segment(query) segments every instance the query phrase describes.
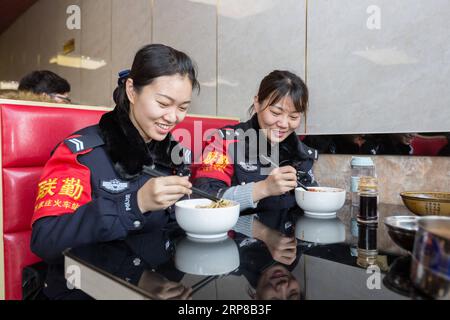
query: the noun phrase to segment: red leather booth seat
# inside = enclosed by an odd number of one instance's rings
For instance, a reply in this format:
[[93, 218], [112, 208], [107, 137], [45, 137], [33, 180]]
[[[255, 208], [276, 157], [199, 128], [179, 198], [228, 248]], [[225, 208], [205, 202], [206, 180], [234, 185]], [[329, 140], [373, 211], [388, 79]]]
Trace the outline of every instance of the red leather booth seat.
[[449, 142], [446, 136], [415, 136], [411, 142], [411, 146], [413, 147], [413, 154], [420, 156], [434, 156], [438, 155], [441, 149], [446, 146]]
[[[22, 269], [41, 260], [30, 251], [31, 228], [30, 224], [37, 190], [37, 184], [44, 165], [48, 159], [53, 148], [66, 137], [75, 131], [98, 122], [102, 114], [110, 109], [97, 107], [67, 106], [6, 100], [0, 100], [0, 139], [1, 145], [0, 162], [1, 168], [0, 189], [0, 298], [13, 299], [22, 299]], [[174, 129], [173, 135], [177, 138], [183, 137], [183, 144], [192, 149], [201, 148], [202, 144], [194, 143], [194, 141], [201, 141], [199, 134], [203, 135], [206, 129], [215, 129], [226, 125], [238, 123], [238, 119], [214, 118], [193, 115], [188, 117]], [[199, 126], [199, 132], [194, 132], [194, 125], [196, 121]]]
[[4, 265], [4, 272], [0, 275], [4, 284], [1, 288], [0, 296], [4, 295], [5, 299], [22, 299], [22, 269], [41, 260], [30, 251], [31, 220], [37, 188], [37, 183], [44, 165], [48, 159], [53, 148], [68, 135], [79, 129], [97, 122], [106, 109], [100, 108], [78, 107], [74, 106], [66, 107], [50, 104], [29, 103], [3, 100], [0, 104], [1, 138], [1, 144], [2, 208], [1, 216], [3, 223], [2, 237], [3, 243], [3, 258], [0, 264]]

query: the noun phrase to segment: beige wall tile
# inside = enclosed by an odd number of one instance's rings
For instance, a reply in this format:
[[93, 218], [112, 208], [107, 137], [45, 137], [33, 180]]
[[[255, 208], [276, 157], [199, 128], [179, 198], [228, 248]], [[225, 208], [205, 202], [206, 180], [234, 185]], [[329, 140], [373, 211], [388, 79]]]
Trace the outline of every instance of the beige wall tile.
[[[371, 158], [375, 161], [376, 172], [379, 180], [379, 185], [380, 201], [384, 203], [395, 204], [402, 204], [400, 193], [406, 191], [443, 191], [450, 192], [450, 159], [446, 157], [421, 157], [399, 156], [375, 156]], [[348, 192], [350, 189], [350, 181], [351, 171], [350, 167], [351, 155], [321, 155], [319, 159], [314, 166], [314, 173], [321, 186], [328, 186], [345, 188]]]
[[198, 96], [194, 93], [191, 107], [189, 113], [216, 115], [216, 15], [217, 13], [216, 0], [206, 1], [170, 0], [154, 0], [153, 42], [166, 44], [184, 52], [190, 56], [198, 65], [198, 74], [201, 85], [201, 91]]
[[23, 53], [24, 41], [20, 40], [23, 36], [25, 30], [24, 21], [22, 20], [18, 20], [13, 24], [1, 35], [3, 41], [5, 45], [5, 51], [4, 55], [5, 61], [2, 63], [5, 63], [3, 79], [16, 81], [20, 80], [25, 64], [24, 59], [24, 51]]
[[26, 64], [26, 42], [24, 41], [23, 34], [24, 36], [26, 31], [25, 20], [21, 17], [10, 27], [11, 37], [11, 43], [10, 41], [11, 49], [11, 54], [10, 58], [13, 61], [12, 66], [13, 70], [11, 70], [15, 77], [18, 81], [22, 75], [27, 71], [25, 70]]
[[81, 54], [95, 60], [104, 60], [107, 65], [95, 70], [81, 70], [81, 103], [86, 104], [108, 106], [112, 105], [111, 76], [111, 72], [112, 24], [112, 2], [109, 0], [98, 0], [94, 1], [88, 0], [81, 0], [81, 15], [82, 19], [81, 32]]
[[40, 19], [40, 14], [42, 10], [42, 6], [38, 1], [24, 13], [19, 19], [23, 19], [25, 27], [24, 33], [21, 37], [25, 44], [25, 53], [26, 57], [25, 59], [24, 74], [29, 72], [33, 70], [40, 70], [40, 31], [38, 26], [42, 23]]
[[[68, 16], [66, 12], [69, 5], [79, 5], [82, 11], [81, 0], [63, 0], [58, 2], [57, 22], [59, 33], [57, 39], [60, 50], [61, 51], [65, 43], [71, 39], [75, 39], [75, 50], [69, 55], [82, 56], [82, 51], [81, 34], [82, 30], [68, 30], [66, 24]], [[81, 69], [58, 66], [58, 71], [59, 75], [67, 79], [71, 85], [71, 98], [76, 104], [81, 102], [82, 89], [81, 82]], [[81, 28], [83, 28], [83, 17], [81, 17]]]
[[1, 35], [0, 37], [0, 79], [2, 80], [6, 80], [5, 75], [6, 77], [6, 71], [7, 65], [6, 60], [7, 62], [8, 53], [7, 46], [5, 42], [1, 40], [4, 38]]
[[263, 77], [275, 69], [287, 69], [294, 72], [304, 79], [305, 47], [305, 1], [301, 0], [230, 0], [228, 1], [220, 1], [218, 27], [218, 66], [219, 88], [218, 93], [219, 115], [226, 116], [239, 116], [243, 120], [248, 118], [247, 110], [251, 104]]
[[58, 5], [56, 7], [54, 1], [50, 0], [41, 0], [36, 3], [35, 8], [33, 8], [33, 15], [29, 18], [34, 21], [36, 15], [40, 21], [39, 28], [39, 40], [40, 62], [40, 69], [45, 70], [49, 70], [54, 72], [58, 72], [58, 66], [55, 64], [50, 64], [50, 59], [56, 55], [62, 48], [62, 44], [59, 45], [58, 36], [63, 31], [57, 30], [65, 27], [56, 23], [58, 13], [62, 14], [60, 10], [57, 9]]
[[32, 71], [37, 70], [49, 70], [54, 72], [68, 80], [72, 88], [71, 94], [72, 98], [75, 102], [79, 101], [80, 89], [80, 70], [56, 65], [50, 63], [50, 59], [63, 51], [63, 45], [69, 39], [74, 38], [76, 42], [76, 50], [73, 54], [80, 54], [79, 46], [80, 44], [80, 31], [71, 31], [66, 28], [66, 9], [69, 4], [77, 4], [79, 0], [62, 0], [57, 2], [50, 0], [41, 0], [28, 9], [13, 25], [23, 22], [23, 28], [18, 37], [21, 47], [14, 49], [14, 55], [19, 59], [23, 59], [24, 62], [14, 71], [15, 76], [19, 78]]
[[[450, 43], [448, 39], [450, 8], [450, 2], [446, 0], [420, 0], [412, 2], [408, 0], [363, 0], [359, 1], [347, 0], [336, 1], [322, 0], [309, 1], [308, 14], [308, 83], [311, 95], [308, 133], [347, 133], [448, 131], [450, 114], [448, 88], [447, 84], [450, 72]], [[367, 12], [368, 6], [376, 5], [380, 10], [381, 23], [379, 31], [370, 29], [365, 25], [370, 16]]]
[[12, 40], [12, 35], [9, 29], [3, 32], [0, 36], [0, 59], [1, 57], [0, 64], [0, 73], [1, 71], [0, 78], [3, 80], [17, 80], [17, 78], [11, 73], [12, 67], [10, 60], [11, 54], [11, 49], [12, 49], [10, 44]]
[[150, 0], [136, 0], [130, 1], [116, 0], [112, 0], [112, 44], [111, 67], [111, 94], [117, 86], [118, 71], [131, 68], [135, 53], [142, 47], [147, 44], [151, 43], [152, 8]]

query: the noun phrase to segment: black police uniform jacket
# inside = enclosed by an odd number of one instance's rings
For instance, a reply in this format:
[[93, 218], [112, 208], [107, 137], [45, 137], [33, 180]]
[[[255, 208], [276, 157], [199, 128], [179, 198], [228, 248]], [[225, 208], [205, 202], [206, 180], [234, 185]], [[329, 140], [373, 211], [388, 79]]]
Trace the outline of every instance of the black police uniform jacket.
[[102, 116], [99, 124], [80, 130], [58, 145], [46, 165], [40, 181], [32, 224], [31, 250], [45, 260], [59, 259], [65, 249], [93, 243], [123, 239], [130, 234], [142, 232], [150, 232], [155, 229], [159, 229], [174, 218], [172, 209], [141, 213], [137, 201], [137, 191], [151, 178], [142, 172], [143, 166], [153, 166], [158, 170], [169, 175], [186, 173], [188, 159], [175, 166], [171, 160], [171, 152], [177, 152], [184, 161], [190, 157], [190, 151], [181, 147], [169, 134], [164, 140], [145, 143], [125, 112], [120, 112], [116, 109]]
[[[263, 180], [267, 178], [270, 164], [267, 158], [273, 158], [274, 150], [268, 142], [264, 140], [267, 146], [264, 150], [260, 149], [260, 144], [245, 138], [245, 133], [253, 128], [257, 133], [260, 128], [256, 113], [249, 121], [232, 126], [225, 127], [214, 134], [204, 150], [201, 164], [193, 167], [194, 186], [220, 196], [230, 187]], [[278, 145], [278, 152], [279, 166], [292, 165], [297, 171], [298, 180], [307, 186], [317, 186], [312, 169], [314, 161], [318, 159], [318, 151], [307, 146], [301, 142], [295, 132], [294, 132]], [[256, 211], [277, 210], [284, 208], [289, 208], [295, 205], [295, 196], [293, 191], [279, 196], [274, 196], [263, 199], [258, 203]]]

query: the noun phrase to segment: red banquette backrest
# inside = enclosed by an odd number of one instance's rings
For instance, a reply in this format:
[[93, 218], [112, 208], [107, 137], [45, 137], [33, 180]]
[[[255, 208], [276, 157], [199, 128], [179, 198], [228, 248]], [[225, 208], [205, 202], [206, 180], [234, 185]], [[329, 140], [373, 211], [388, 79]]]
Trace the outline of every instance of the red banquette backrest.
[[437, 156], [439, 153], [449, 142], [446, 136], [441, 135], [433, 136], [425, 136], [417, 135], [412, 139], [411, 145], [413, 148], [413, 154], [420, 156]]
[[22, 299], [22, 269], [41, 260], [30, 251], [31, 221], [37, 189], [37, 183], [44, 165], [48, 159], [53, 148], [68, 135], [77, 130], [89, 125], [97, 123], [103, 113], [108, 109], [91, 107], [65, 106], [32, 102], [0, 100], [1, 142], [1, 178], [2, 182], [0, 218], [1, 231], [0, 246], [0, 296], [9, 299]]

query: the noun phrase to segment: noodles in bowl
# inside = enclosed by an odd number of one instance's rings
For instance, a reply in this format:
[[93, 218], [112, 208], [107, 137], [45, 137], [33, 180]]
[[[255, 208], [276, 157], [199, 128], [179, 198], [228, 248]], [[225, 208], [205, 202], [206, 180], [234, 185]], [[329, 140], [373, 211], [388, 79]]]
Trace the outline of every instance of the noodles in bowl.
[[205, 209], [210, 208], [214, 209], [219, 208], [223, 208], [230, 207], [234, 205], [234, 203], [228, 200], [223, 199], [219, 199], [221, 200], [214, 202], [209, 203], [211, 204], [203, 205], [197, 205], [196, 208]]

